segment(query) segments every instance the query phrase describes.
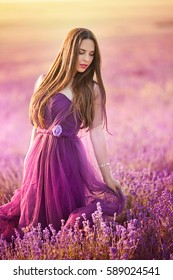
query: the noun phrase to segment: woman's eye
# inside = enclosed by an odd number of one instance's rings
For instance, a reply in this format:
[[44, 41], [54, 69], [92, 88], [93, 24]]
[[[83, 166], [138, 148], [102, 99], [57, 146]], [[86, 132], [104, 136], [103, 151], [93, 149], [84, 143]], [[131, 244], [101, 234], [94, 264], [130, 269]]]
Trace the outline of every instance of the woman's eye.
[[[81, 51], [79, 51], [80, 56], [81, 55], [85, 54], [85, 52]], [[94, 55], [94, 53], [90, 53], [89, 55], [93, 57]]]

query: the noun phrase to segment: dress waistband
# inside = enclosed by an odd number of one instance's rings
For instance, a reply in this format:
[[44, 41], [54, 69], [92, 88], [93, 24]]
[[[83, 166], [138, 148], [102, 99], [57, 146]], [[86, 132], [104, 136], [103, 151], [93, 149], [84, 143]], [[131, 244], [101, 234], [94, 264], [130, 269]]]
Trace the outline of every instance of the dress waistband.
[[57, 138], [66, 137], [75, 139], [74, 138], [78, 139], [76, 138], [78, 138], [77, 134], [70, 133], [66, 131], [63, 131], [61, 126], [59, 125], [54, 126], [52, 129], [47, 129], [37, 128], [37, 134], [40, 134], [51, 135]]

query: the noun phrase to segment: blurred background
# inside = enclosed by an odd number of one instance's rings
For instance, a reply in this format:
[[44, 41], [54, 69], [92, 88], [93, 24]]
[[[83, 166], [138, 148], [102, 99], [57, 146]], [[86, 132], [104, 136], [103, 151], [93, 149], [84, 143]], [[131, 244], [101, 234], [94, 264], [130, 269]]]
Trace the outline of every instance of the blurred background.
[[[150, 122], [153, 118], [157, 119], [160, 114], [166, 114], [165, 118], [159, 119], [159, 137], [164, 134], [162, 129], [168, 128], [165, 134], [172, 133], [171, 115], [172, 109], [171, 100], [172, 96], [173, 54], [173, 0], [112, 0], [50, 1], [10, 1], [0, 1], [0, 119], [1, 123], [0, 144], [0, 152], [13, 155], [25, 156], [30, 140], [31, 127], [28, 117], [28, 109], [30, 98], [33, 92], [34, 83], [39, 75], [47, 72], [53, 61], [64, 38], [69, 30], [75, 27], [87, 27], [94, 32], [99, 41], [102, 57], [102, 71], [107, 93], [108, 118], [111, 132], [116, 136], [116, 140], [112, 139], [110, 145], [122, 146], [133, 145], [132, 137], [136, 138], [140, 135], [140, 131], [146, 131], [146, 127], [151, 124], [151, 131], [157, 128]], [[167, 141], [166, 137], [161, 141]], [[147, 118], [148, 112], [151, 117]], [[163, 98], [159, 101], [161, 95]]]

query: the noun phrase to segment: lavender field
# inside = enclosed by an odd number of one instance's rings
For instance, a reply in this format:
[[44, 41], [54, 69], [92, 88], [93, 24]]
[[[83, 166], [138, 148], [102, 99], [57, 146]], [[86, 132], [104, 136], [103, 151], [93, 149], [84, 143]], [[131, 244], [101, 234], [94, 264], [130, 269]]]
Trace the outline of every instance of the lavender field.
[[[102, 69], [107, 95], [108, 127], [111, 135], [105, 132], [112, 171], [115, 177], [120, 180], [127, 201], [125, 211], [121, 217], [114, 216], [114, 220], [103, 220], [101, 210], [98, 204], [98, 211], [93, 214], [94, 226], [90, 227], [84, 215], [83, 220], [84, 227], [82, 231], [78, 228], [78, 219], [74, 230], [65, 230], [62, 220], [62, 230], [57, 232], [51, 227], [42, 230], [40, 224], [35, 228], [26, 228], [24, 238], [21, 240], [17, 232], [11, 243], [7, 243], [2, 237], [0, 241], [0, 259], [85, 259], [156, 260], [173, 259], [173, 127], [173, 21], [171, 17], [173, 6], [154, 6], [154, 10], [147, 6], [126, 7], [116, 6], [112, 0], [106, 8], [104, 1], [99, 2], [99, 9], [94, 13], [91, 5], [98, 7], [97, 1], [80, 4], [74, 1], [73, 6], [69, 2], [67, 11], [65, 3], [39, 4], [0, 4], [1, 51], [0, 66], [0, 118], [1, 122], [0, 145], [0, 205], [9, 201], [15, 190], [22, 183], [23, 162], [30, 140], [31, 127], [28, 117], [28, 108], [35, 81], [39, 74], [47, 71], [55, 56], [58, 48], [68, 30], [78, 25], [87, 27], [93, 30], [97, 36], [100, 44], [102, 56]], [[86, 135], [84, 139], [89, 149], [91, 148]], [[81, 16], [81, 9], [85, 7], [85, 15]], [[68, 11], [73, 7], [73, 14]], [[8, 12], [4, 17], [4, 11]]]

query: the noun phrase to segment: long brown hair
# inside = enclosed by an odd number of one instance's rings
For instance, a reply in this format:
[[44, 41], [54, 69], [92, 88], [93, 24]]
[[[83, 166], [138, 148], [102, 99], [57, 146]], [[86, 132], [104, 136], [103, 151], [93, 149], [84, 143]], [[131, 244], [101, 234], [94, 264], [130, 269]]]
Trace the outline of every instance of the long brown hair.
[[[53, 64], [43, 80], [39, 87], [33, 95], [31, 99], [29, 113], [31, 122], [35, 127], [39, 126], [45, 129], [45, 125], [44, 112], [45, 106], [51, 97], [62, 90], [72, 81], [71, 87], [73, 94], [73, 100], [72, 105], [74, 109], [74, 113], [78, 113], [79, 116], [82, 122], [82, 128], [89, 128], [92, 124], [94, 117], [94, 101], [95, 97], [94, 90], [94, 78], [95, 78], [100, 90], [102, 105], [103, 119], [103, 123], [107, 125], [107, 119], [105, 106], [106, 100], [106, 96], [101, 74], [100, 66], [101, 62], [101, 58], [98, 44], [94, 34], [89, 30], [85, 28], [75, 28], [69, 32], [66, 38], [63, 43], [61, 48]], [[95, 46], [94, 57], [92, 62], [88, 68], [82, 73], [78, 72], [74, 76], [77, 58], [79, 54], [79, 48], [81, 43], [83, 39], [89, 39], [93, 40]]]

